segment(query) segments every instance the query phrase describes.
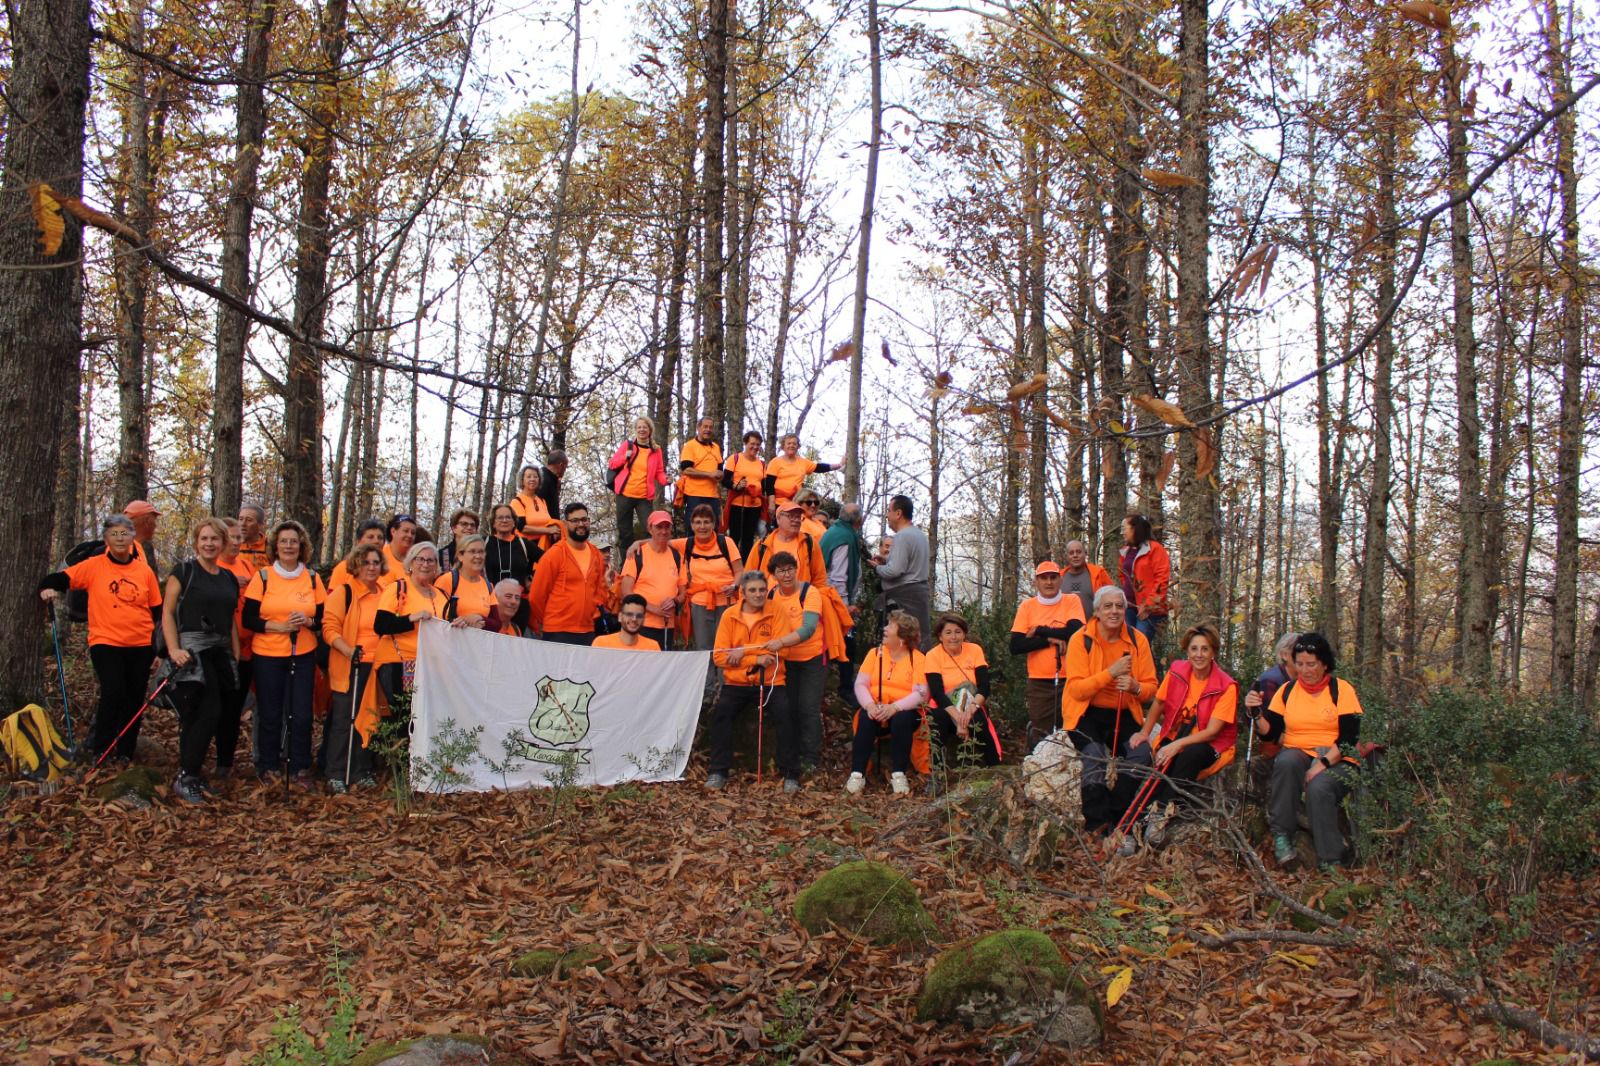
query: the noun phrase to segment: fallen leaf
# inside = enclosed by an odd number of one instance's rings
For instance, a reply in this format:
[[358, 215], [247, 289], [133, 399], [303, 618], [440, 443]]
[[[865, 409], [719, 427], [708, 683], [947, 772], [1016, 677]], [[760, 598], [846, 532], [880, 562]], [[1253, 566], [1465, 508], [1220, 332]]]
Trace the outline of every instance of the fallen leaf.
[[1106, 1002], [1108, 1007], [1114, 1007], [1126, 993], [1131, 984], [1134, 974], [1134, 967], [1127, 966], [1122, 968], [1110, 982], [1106, 991]]

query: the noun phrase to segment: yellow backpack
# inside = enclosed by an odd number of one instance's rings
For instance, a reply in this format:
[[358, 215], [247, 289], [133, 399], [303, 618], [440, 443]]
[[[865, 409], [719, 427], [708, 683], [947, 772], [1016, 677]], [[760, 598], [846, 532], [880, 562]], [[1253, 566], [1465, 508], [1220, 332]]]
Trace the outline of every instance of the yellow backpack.
[[28, 779], [39, 781], [53, 781], [59, 778], [71, 764], [71, 751], [52, 723], [46, 711], [38, 704], [30, 704], [0, 720], [0, 743], [9, 758], [13, 771]]

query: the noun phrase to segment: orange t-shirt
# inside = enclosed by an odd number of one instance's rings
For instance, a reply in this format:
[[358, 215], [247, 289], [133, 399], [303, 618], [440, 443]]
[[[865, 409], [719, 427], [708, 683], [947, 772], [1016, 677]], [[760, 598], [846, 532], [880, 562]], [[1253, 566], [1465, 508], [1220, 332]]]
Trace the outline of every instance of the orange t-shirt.
[[[1011, 631], [1024, 634], [1035, 625], [1053, 628], [1064, 627], [1071, 621], [1085, 622], [1081, 601], [1077, 595], [1063, 593], [1057, 603], [1050, 605], [1041, 604], [1037, 597], [1030, 597], [1021, 603], [1015, 615]], [[1028, 678], [1033, 679], [1052, 680], [1064, 675], [1059, 672], [1056, 653], [1052, 645], [1027, 653]]]
[[741, 478], [747, 482], [744, 492], [730, 492], [728, 505], [752, 508], [762, 507], [764, 500], [762, 493], [761, 484], [766, 472], [766, 465], [758, 458], [750, 459], [742, 451], [730, 457], [723, 467], [733, 473], [733, 480], [736, 484]]
[[[239, 636], [240, 661], [251, 658], [252, 652], [254, 632], [245, 628], [242, 623], [243, 596], [241, 587], [241, 594], [235, 610], [234, 626]], [[219, 565], [237, 578], [244, 578], [247, 586], [249, 580], [260, 568], [251, 565], [242, 553], [232, 561], [224, 563], [219, 560]]]
[[1339, 698], [1336, 706], [1332, 697], [1332, 679], [1329, 684], [1315, 694], [1308, 693], [1298, 681], [1291, 689], [1287, 706], [1284, 697], [1290, 686], [1285, 684], [1278, 689], [1268, 708], [1284, 717], [1285, 725], [1281, 743], [1285, 747], [1313, 753], [1319, 748], [1335, 746], [1338, 742], [1339, 716], [1347, 714], [1362, 715], [1363, 710], [1354, 686], [1347, 680], [1339, 680]]
[[637, 635], [637, 643], [631, 647], [622, 643], [623, 634], [619, 632], [605, 634], [595, 638], [591, 646], [595, 648], [603, 648], [637, 652], [660, 652], [661, 648], [658, 642], [651, 638], [641, 635]]
[[[733, 602], [735, 594], [723, 595], [720, 590], [733, 583], [737, 575], [742, 569], [742, 557], [736, 542], [726, 535], [713, 533], [712, 540], [704, 545], [698, 539], [676, 538], [671, 543], [679, 552], [683, 560], [681, 576], [688, 593], [688, 602], [712, 609]], [[724, 546], [727, 551], [727, 559], [723, 555]]]
[[[257, 571], [244, 591], [244, 599], [257, 601], [262, 621], [284, 622], [297, 611], [311, 618], [325, 601], [326, 593], [321, 579], [308, 567], [304, 567], [295, 578], [286, 578], [270, 566]], [[292, 632], [256, 632], [252, 642], [254, 656], [285, 657], [313, 652], [318, 644], [311, 626]]]
[[405, 578], [406, 574], [402, 560], [395, 555], [390, 544], [386, 543], [381, 547], [384, 558], [385, 570], [378, 580], [381, 586], [387, 586]]
[[976, 691], [977, 669], [989, 666], [982, 647], [973, 641], [967, 640], [963, 644], [959, 654], [953, 657], [940, 642], [924, 655], [928, 677], [937, 674], [941, 677], [944, 690], [948, 695], [964, 684]]
[[[917, 684], [926, 684], [927, 665], [925, 657], [919, 650], [911, 649], [897, 661], [884, 654], [881, 645], [869, 650], [858, 672], [858, 677], [866, 678], [869, 691], [877, 703], [894, 703], [908, 696]], [[879, 677], [879, 660], [884, 664], [881, 685]]]
[[[692, 438], [683, 445], [680, 454], [680, 463], [689, 463], [692, 469], [709, 473], [717, 473], [722, 465], [721, 445], [714, 441], [703, 444], [696, 438]], [[697, 477], [683, 477], [683, 496], [709, 499], [719, 497], [719, 482]]]
[[793, 498], [798, 492], [807, 476], [816, 470], [817, 463], [803, 456], [797, 456], [792, 460], [781, 454], [768, 461], [766, 465], [766, 474], [774, 477], [774, 494], [780, 501]]
[[[645, 544], [626, 555], [621, 577], [634, 577], [633, 593], [643, 596], [649, 605], [675, 597], [682, 586], [680, 575], [681, 566], [675, 557], [675, 549], [671, 547], [665, 551], [656, 551], [652, 544]], [[651, 628], [663, 628], [666, 624], [666, 617], [647, 610], [645, 625]]]
[[[376, 609], [400, 616], [407, 616], [421, 610], [427, 609], [436, 617], [443, 618], [447, 601], [447, 595], [435, 591], [431, 599], [416, 590], [408, 577], [394, 582], [384, 587]], [[417, 653], [418, 630], [414, 627], [410, 632], [382, 637], [374, 660], [378, 665], [414, 660]]]
[[[523, 520], [525, 526], [547, 526], [553, 524], [560, 526], [560, 521], [552, 516], [544, 499], [536, 494], [531, 496], [520, 491], [511, 501], [509, 505], [515, 515]], [[534, 541], [543, 549], [547, 549], [557, 538], [558, 534], [522, 532], [524, 538]]]
[[822, 538], [827, 532], [827, 528], [818, 518], [808, 516], [802, 519], [800, 532], [811, 535], [819, 545]]
[[117, 563], [108, 552], [87, 558], [65, 570], [71, 588], [88, 591], [88, 644], [135, 648], [151, 645], [155, 625], [150, 609], [163, 603], [159, 582], [142, 554], [133, 554], [127, 563]]
[[459, 570], [441, 575], [435, 582], [435, 588], [447, 597], [455, 596], [457, 600], [454, 617], [461, 618], [480, 615], [487, 620], [495, 614], [498, 604], [486, 576], [480, 572], [476, 580], [460, 576]]
[[248, 544], [242, 544], [239, 549], [238, 559], [243, 561], [251, 574], [266, 566], [270, 565], [273, 560], [271, 554], [268, 550], [265, 536], [252, 543]]
[[642, 499], [649, 498], [651, 494], [647, 490], [647, 483], [649, 462], [653, 449], [637, 446], [632, 462], [627, 466], [628, 472], [623, 488], [622, 495], [634, 499]]
[[824, 653], [822, 612], [824, 608], [821, 594], [815, 586], [797, 582], [794, 594], [785, 595], [779, 587], [774, 586], [768, 597], [788, 615], [788, 631], [798, 630], [803, 624], [805, 612], [817, 614], [817, 620], [812, 636], [792, 647], [782, 650], [779, 654], [784, 660], [804, 662], [817, 658]]

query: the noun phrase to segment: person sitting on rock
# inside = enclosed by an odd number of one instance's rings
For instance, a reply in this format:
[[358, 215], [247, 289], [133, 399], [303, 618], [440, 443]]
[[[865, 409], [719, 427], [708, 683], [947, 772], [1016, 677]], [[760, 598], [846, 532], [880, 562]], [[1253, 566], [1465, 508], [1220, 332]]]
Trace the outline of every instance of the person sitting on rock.
[[1268, 799], [1268, 822], [1273, 835], [1275, 857], [1280, 867], [1291, 867], [1298, 859], [1293, 836], [1297, 832], [1302, 790], [1319, 865], [1326, 869], [1344, 862], [1344, 842], [1339, 823], [1341, 802], [1353, 787], [1359, 768], [1357, 748], [1363, 711], [1355, 687], [1332, 676], [1337, 663], [1330, 642], [1318, 632], [1299, 635], [1293, 647], [1295, 678], [1278, 689], [1255, 727], [1265, 740], [1282, 742], [1282, 749], [1274, 759]]

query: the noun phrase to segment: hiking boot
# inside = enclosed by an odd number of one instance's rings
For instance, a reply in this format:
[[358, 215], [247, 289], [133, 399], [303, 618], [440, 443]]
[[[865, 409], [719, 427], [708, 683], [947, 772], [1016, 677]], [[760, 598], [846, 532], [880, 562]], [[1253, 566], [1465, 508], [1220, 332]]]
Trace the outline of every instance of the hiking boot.
[[300, 771], [293, 776], [292, 784], [295, 789], [304, 792], [311, 792], [315, 790], [316, 785], [315, 780], [310, 771]]
[[330, 778], [327, 783], [329, 792], [336, 795], [341, 795], [346, 794], [348, 790], [346, 784], [343, 780], [335, 778]]
[[865, 784], [865, 779], [864, 774], [857, 772], [852, 772], [847, 780], [845, 787], [846, 792], [852, 795], [859, 794], [864, 790]]
[[369, 773], [364, 775], [354, 783], [354, 787], [366, 789], [378, 787], [379, 782], [375, 776]]
[[1132, 831], [1124, 834], [1116, 849], [1116, 856], [1125, 858], [1134, 856], [1139, 851], [1139, 843]]
[[892, 792], [896, 795], [904, 795], [909, 794], [911, 790], [906, 774], [902, 772], [893, 772], [890, 779]]
[[708, 775], [705, 784], [705, 789], [712, 791], [720, 791], [725, 788], [728, 780], [728, 774], [721, 772], [713, 772]]
[[801, 783], [799, 779], [795, 777], [786, 777], [783, 783], [783, 793], [790, 795], [795, 794], [799, 792], [801, 788]]
[[1276, 862], [1281, 869], [1288, 869], [1293, 867], [1298, 859], [1298, 852], [1291, 837], [1284, 834], [1274, 834], [1274, 853]]
[[201, 805], [205, 803], [205, 794], [202, 790], [200, 781], [198, 777], [180, 773], [173, 786], [173, 793], [178, 799], [193, 805]]

